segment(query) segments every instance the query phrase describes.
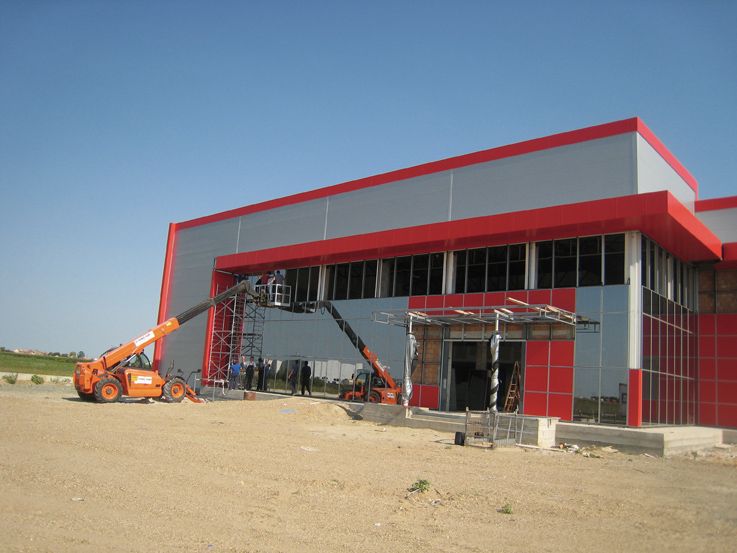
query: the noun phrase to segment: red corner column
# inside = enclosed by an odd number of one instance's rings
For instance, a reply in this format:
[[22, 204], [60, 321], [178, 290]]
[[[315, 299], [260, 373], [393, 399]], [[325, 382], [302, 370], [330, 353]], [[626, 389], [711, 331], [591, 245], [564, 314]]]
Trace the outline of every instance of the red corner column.
[[627, 426], [638, 427], [642, 426], [642, 390], [643, 382], [641, 369], [629, 369], [629, 378], [627, 404]]

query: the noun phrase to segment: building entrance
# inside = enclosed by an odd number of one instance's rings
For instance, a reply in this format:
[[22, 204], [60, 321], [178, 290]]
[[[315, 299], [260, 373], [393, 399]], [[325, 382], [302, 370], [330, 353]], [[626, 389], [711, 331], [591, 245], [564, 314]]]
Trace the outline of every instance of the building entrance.
[[[489, 408], [489, 381], [491, 373], [491, 358], [487, 341], [458, 341], [451, 342], [450, 355], [450, 374], [448, 402], [449, 411], [482, 410]], [[497, 398], [497, 410], [503, 410], [505, 397], [512, 374], [515, 362], [519, 362], [521, 370], [524, 370], [523, 361], [523, 342], [500, 342], [499, 392]]]

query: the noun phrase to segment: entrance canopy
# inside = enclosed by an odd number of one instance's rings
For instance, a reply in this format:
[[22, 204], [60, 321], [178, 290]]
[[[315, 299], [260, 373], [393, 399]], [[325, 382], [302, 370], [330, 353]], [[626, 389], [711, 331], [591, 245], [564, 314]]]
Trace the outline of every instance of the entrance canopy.
[[580, 330], [598, 330], [598, 322], [572, 312], [547, 304], [531, 304], [512, 298], [508, 298], [509, 304], [494, 306], [451, 308], [431, 308], [379, 311], [373, 312], [373, 320], [378, 323], [408, 327], [413, 324], [446, 326], [506, 323], [522, 325], [543, 323], [552, 324], [563, 324], [575, 327]]

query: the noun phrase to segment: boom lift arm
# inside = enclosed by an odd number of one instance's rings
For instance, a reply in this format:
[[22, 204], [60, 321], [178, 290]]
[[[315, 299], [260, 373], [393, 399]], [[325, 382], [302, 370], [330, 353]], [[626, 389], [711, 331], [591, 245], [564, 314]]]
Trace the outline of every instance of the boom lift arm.
[[329, 301], [318, 301], [316, 307], [323, 308], [329, 312], [335, 321], [351, 342], [373, 369], [375, 375], [382, 379], [386, 382], [388, 388], [395, 389], [400, 389], [386, 367], [380, 362], [376, 353], [372, 352], [359, 335], [353, 329], [349, 323], [341, 315], [335, 306]]

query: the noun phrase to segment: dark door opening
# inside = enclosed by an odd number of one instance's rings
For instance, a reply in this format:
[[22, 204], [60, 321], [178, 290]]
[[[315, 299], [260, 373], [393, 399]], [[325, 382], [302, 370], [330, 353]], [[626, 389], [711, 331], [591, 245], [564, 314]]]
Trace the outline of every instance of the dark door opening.
[[[487, 342], [453, 342], [452, 346], [451, 361], [449, 399], [449, 411], [482, 410], [489, 408], [489, 383], [491, 367], [491, 358]], [[500, 344], [499, 391], [497, 397], [497, 410], [503, 410], [505, 399], [515, 362], [519, 362], [523, 369], [522, 342], [503, 342]]]

